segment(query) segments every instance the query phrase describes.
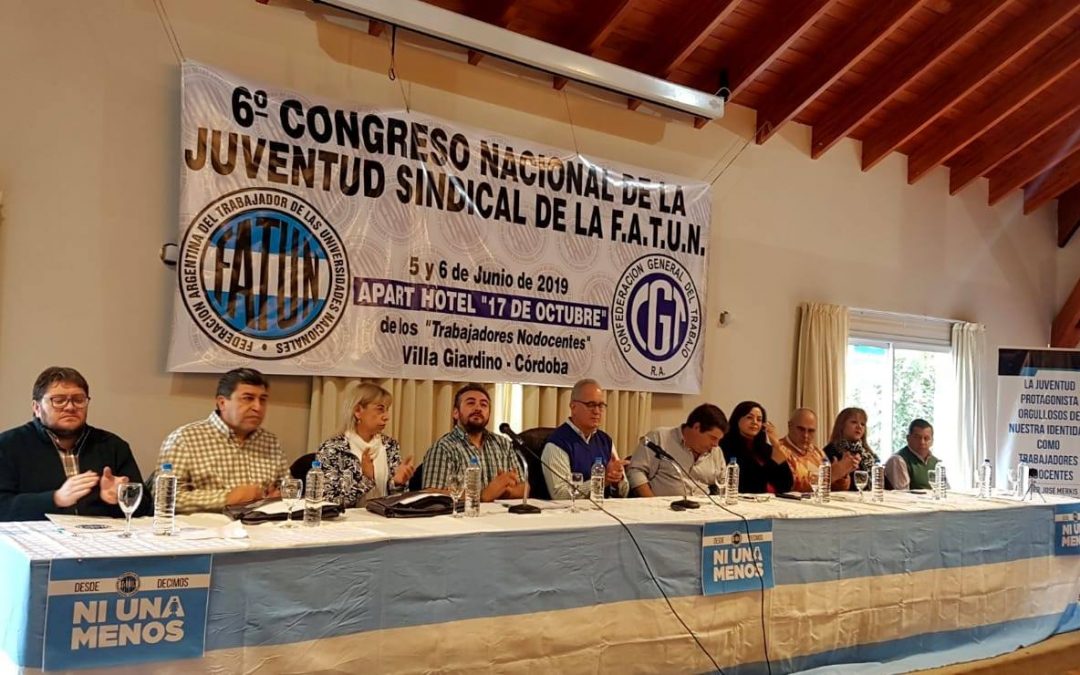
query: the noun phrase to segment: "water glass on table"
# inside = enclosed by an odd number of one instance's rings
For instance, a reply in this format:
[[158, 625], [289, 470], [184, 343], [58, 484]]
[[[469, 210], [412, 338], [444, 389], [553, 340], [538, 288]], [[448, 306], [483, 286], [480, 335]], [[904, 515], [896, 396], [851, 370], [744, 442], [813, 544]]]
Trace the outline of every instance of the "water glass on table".
[[281, 498], [287, 509], [287, 515], [286, 522], [280, 527], [287, 528], [293, 528], [298, 527], [292, 521], [292, 513], [302, 494], [303, 488], [303, 484], [300, 479], [290, 478], [286, 478], [281, 481], [280, 490]]
[[809, 472], [807, 478], [811, 488], [812, 494], [812, 499], [813, 503], [822, 503], [821, 491], [819, 481], [820, 477], [818, 471], [814, 470]]
[[143, 485], [140, 483], [127, 482], [117, 485], [117, 501], [120, 508], [124, 514], [126, 519], [125, 530], [120, 536], [125, 537], [131, 537], [131, 519], [134, 512], [138, 507], [141, 501], [143, 493]]
[[457, 518], [463, 517], [458, 511], [457, 504], [463, 495], [465, 488], [465, 478], [463, 473], [454, 473], [449, 476], [448, 491], [452, 500], [452, 517]]
[[576, 506], [576, 500], [584, 486], [584, 476], [581, 472], [570, 473], [570, 484], [571, 488], [570, 492], [571, 496], [571, 503], [570, 512], [573, 513], [579, 512]]
[[853, 480], [856, 488], [859, 494], [859, 500], [864, 502], [864, 491], [867, 487], [869, 483], [869, 472], [864, 470], [857, 470], [853, 472]]

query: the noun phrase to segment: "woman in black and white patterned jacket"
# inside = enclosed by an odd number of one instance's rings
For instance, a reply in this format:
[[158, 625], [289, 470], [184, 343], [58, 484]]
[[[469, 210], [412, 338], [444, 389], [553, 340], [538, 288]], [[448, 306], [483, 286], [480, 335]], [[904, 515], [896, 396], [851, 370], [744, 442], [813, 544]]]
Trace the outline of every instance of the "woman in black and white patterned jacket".
[[398, 441], [382, 433], [388, 423], [392, 397], [388, 391], [374, 384], [362, 383], [347, 396], [343, 406], [342, 433], [325, 440], [318, 449], [316, 458], [321, 462], [326, 481], [325, 500], [343, 504], [348, 507], [363, 506], [369, 500], [404, 490], [415, 470], [411, 458], [402, 461]]

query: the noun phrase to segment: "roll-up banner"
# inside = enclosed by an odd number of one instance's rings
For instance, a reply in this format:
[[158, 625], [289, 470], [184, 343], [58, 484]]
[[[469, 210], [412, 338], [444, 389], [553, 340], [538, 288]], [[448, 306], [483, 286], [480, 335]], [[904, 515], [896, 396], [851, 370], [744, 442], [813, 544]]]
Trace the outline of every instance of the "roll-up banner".
[[1042, 493], [1080, 497], [1080, 350], [1000, 348], [998, 362], [998, 468], [1014, 469], [1020, 461], [1035, 471], [1036, 485]]

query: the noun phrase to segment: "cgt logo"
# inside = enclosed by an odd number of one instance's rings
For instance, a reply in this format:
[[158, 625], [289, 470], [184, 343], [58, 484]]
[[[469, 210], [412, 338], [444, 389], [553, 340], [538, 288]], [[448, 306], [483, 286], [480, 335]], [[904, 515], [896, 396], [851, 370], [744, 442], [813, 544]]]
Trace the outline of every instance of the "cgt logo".
[[294, 356], [314, 348], [331, 333], [345, 311], [349, 271], [348, 260], [341, 238], [310, 203], [286, 192], [272, 189], [246, 189], [225, 195], [207, 206], [191, 223], [182, 241], [178, 269], [181, 292], [188, 313], [204, 333], [222, 347], [240, 355], [257, 359], [278, 359]]
[[668, 379], [681, 372], [694, 354], [701, 336], [701, 312], [699, 295], [688, 270], [677, 260], [667, 255], [651, 254], [638, 259], [629, 265], [616, 285], [612, 308], [612, 325], [619, 351], [628, 364], [639, 374], [653, 380]]

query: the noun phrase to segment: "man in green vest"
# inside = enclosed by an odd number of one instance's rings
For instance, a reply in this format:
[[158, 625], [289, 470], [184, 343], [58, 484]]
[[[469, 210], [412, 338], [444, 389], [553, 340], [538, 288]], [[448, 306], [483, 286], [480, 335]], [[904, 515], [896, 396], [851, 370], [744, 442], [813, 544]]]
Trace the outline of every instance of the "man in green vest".
[[931, 453], [933, 442], [933, 426], [924, 419], [916, 419], [910, 423], [907, 438], [907, 445], [889, 458], [885, 465], [886, 483], [888, 488], [896, 490], [927, 490], [931, 488], [928, 472], [936, 467], [940, 460]]

